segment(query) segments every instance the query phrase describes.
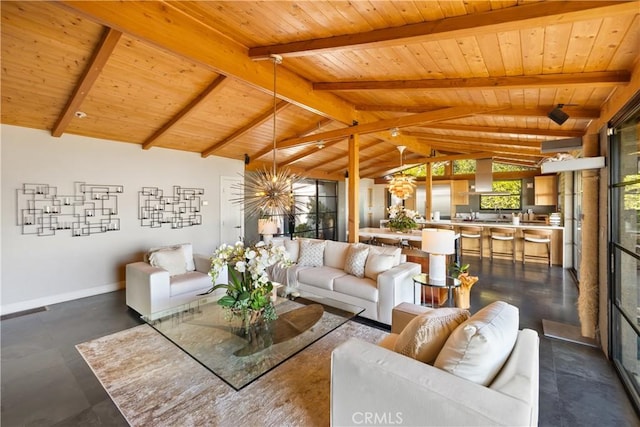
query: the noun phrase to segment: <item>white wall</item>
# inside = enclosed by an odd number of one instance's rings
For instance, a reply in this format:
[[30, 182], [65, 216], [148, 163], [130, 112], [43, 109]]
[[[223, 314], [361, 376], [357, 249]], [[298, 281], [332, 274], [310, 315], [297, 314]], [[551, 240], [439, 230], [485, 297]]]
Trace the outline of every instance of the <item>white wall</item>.
[[[156, 148], [143, 151], [139, 145], [68, 135], [53, 139], [48, 132], [12, 126], [1, 125], [1, 198], [0, 301], [3, 314], [110, 291], [124, 287], [124, 267], [127, 263], [141, 260], [143, 252], [151, 247], [168, 244], [191, 242], [196, 253], [211, 254], [219, 242], [220, 230], [220, 176], [236, 176], [244, 170], [243, 162], [212, 156], [203, 159], [199, 154]], [[124, 191], [118, 198], [120, 230], [81, 237], [71, 237], [70, 232], [63, 231], [52, 236], [23, 235], [17, 221], [16, 192], [25, 183], [41, 183], [57, 187], [58, 194], [73, 194], [75, 181], [89, 184], [124, 185]], [[202, 207], [202, 225], [173, 230], [169, 224], [156, 228], [142, 227], [137, 217], [138, 193], [143, 186], [162, 188], [165, 195], [172, 193], [173, 186], [205, 188], [204, 198], [209, 204]]]

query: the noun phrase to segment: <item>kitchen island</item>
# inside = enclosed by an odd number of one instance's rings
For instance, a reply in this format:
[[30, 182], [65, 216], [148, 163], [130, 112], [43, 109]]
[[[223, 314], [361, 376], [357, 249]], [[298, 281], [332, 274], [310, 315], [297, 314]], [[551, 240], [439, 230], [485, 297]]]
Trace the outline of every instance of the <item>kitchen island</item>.
[[[565, 267], [564, 246], [564, 226], [553, 226], [538, 222], [527, 223], [523, 222], [515, 226], [511, 220], [455, 220], [426, 221], [422, 223], [425, 228], [434, 225], [453, 225], [457, 233], [460, 226], [473, 226], [482, 227], [483, 251], [483, 257], [490, 257], [490, 227], [512, 228], [516, 228], [516, 261], [522, 262], [522, 253], [523, 243], [522, 230], [532, 229], [545, 230], [552, 230], [551, 240], [552, 264]], [[539, 244], [531, 244], [527, 243], [527, 254], [542, 255], [546, 254], [544, 246]], [[479, 242], [469, 239], [464, 239], [463, 247], [478, 249]], [[528, 256], [527, 263], [544, 263], [544, 260], [531, 260]], [[462, 252], [462, 261], [464, 262], [465, 254]]]

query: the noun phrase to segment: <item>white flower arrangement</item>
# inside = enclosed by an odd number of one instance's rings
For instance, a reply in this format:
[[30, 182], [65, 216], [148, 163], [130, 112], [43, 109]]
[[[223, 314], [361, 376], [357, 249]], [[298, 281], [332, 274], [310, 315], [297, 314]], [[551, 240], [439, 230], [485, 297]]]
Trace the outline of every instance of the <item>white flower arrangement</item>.
[[390, 228], [396, 229], [402, 231], [409, 230], [417, 227], [416, 220], [420, 216], [417, 211], [412, 210], [408, 209], [401, 205], [394, 205], [387, 208], [387, 211], [389, 215], [389, 224]]
[[[284, 247], [267, 245], [263, 241], [251, 246], [245, 247], [244, 242], [238, 242], [234, 245], [222, 244], [215, 252], [211, 258], [211, 267], [209, 274], [214, 285], [210, 292], [220, 288], [227, 289], [226, 295], [218, 300], [218, 304], [245, 315], [248, 310], [258, 311], [264, 309], [264, 316], [266, 320], [272, 320], [276, 318], [275, 310], [271, 302], [270, 296], [273, 286], [266, 271], [268, 267], [277, 264], [288, 266], [291, 262]], [[228, 268], [229, 274], [229, 283], [215, 285], [216, 280], [223, 268]]]

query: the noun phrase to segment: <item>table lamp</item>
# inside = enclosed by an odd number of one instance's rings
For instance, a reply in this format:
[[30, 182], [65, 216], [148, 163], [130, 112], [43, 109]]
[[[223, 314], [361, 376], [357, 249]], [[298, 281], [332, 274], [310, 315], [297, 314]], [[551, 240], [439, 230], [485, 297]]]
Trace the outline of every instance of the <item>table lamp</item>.
[[273, 235], [277, 233], [277, 224], [273, 221], [269, 219], [258, 219], [258, 231], [261, 236], [262, 234], [263, 241], [268, 244], [273, 240]]
[[455, 253], [455, 234], [453, 230], [448, 230], [428, 229], [422, 229], [422, 251], [429, 253], [429, 279], [431, 283], [444, 285], [446, 281], [447, 268], [446, 263], [446, 255]]

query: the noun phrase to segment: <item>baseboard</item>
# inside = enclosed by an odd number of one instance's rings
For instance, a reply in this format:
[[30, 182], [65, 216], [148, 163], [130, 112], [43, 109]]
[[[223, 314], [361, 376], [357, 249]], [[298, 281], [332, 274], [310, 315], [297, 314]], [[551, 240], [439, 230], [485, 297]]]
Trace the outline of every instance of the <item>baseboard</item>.
[[0, 315], [4, 316], [15, 313], [37, 309], [49, 305], [60, 303], [73, 300], [92, 296], [115, 291], [123, 289], [125, 285], [124, 282], [118, 282], [101, 286], [79, 290], [71, 292], [44, 297], [0, 306]]

